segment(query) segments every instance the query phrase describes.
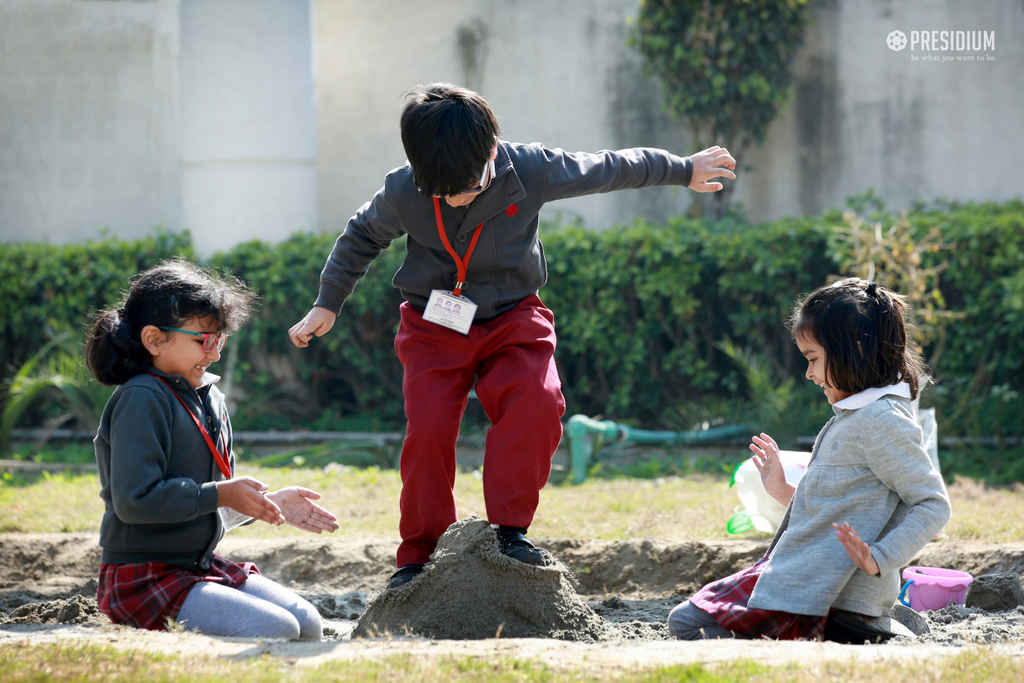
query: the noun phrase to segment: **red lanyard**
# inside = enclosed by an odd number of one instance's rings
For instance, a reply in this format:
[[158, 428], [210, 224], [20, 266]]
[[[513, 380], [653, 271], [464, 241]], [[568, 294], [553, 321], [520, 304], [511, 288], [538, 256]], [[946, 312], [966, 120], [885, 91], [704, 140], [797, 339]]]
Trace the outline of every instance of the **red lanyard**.
[[166, 380], [152, 373], [148, 373], [165, 384], [168, 388], [190, 415], [204, 438], [219, 468], [227, 480], [232, 478], [232, 473], [228, 461], [227, 454], [220, 452], [213, 442], [211, 437], [196, 415], [191, 410], [183, 400], [174, 390]]
[[454, 296], [458, 297], [466, 286], [466, 274], [469, 262], [482, 230], [483, 224], [478, 225], [468, 248], [464, 259], [460, 259], [451, 245], [446, 235], [441, 215], [440, 198], [433, 197], [437, 227], [442, 243], [457, 265], [457, 280], [452, 292]]

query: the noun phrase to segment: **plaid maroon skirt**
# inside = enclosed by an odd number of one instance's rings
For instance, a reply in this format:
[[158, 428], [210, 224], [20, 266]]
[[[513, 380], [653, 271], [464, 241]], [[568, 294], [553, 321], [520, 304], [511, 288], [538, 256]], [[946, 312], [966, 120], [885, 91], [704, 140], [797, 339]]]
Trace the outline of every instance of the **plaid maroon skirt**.
[[204, 581], [219, 583], [232, 588], [239, 588], [250, 574], [260, 574], [253, 562], [238, 564], [215, 554], [209, 571], [204, 574], [195, 573], [183, 568], [157, 562], [124, 564], [101, 564], [99, 570], [97, 597], [99, 609], [115, 623], [151, 630], [166, 630], [168, 620], [176, 618], [189, 590], [197, 583]]
[[691, 603], [712, 615], [719, 625], [736, 633], [753, 638], [767, 638], [783, 640], [821, 640], [827, 616], [817, 616], [794, 614], [785, 612], [750, 608], [748, 602], [758, 579], [769, 558], [764, 557], [752, 566], [730, 576], [707, 585], [690, 598]]

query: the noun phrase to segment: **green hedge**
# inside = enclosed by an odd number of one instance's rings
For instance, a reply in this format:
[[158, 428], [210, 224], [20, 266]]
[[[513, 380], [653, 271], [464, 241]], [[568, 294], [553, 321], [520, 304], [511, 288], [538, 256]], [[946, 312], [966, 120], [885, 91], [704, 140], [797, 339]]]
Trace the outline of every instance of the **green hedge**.
[[121, 240], [113, 238], [90, 240], [83, 244], [52, 245], [47, 243], [29, 242], [0, 244], [0, 354], [5, 379], [56, 333], [67, 330], [84, 331], [88, 321], [97, 310], [107, 307], [117, 300], [127, 278], [162, 259], [178, 255], [194, 259], [189, 235], [157, 229], [152, 236], [138, 240]]
[[238, 338], [240, 358], [236, 371], [242, 391], [236, 411], [240, 425], [261, 428], [293, 429], [297, 426], [328, 430], [344, 428], [359, 430], [379, 429], [401, 425], [403, 413], [401, 385], [402, 372], [392, 345], [399, 322], [398, 306], [403, 299], [390, 282], [405, 256], [404, 244], [395, 244], [375, 261], [357, 287], [330, 333], [300, 350], [291, 343], [286, 331], [306, 314], [316, 299], [319, 275], [337, 237], [332, 235], [297, 234], [272, 247], [258, 240], [239, 245], [227, 254], [218, 254], [212, 261], [246, 281], [263, 298], [258, 314], [242, 331]]
[[[783, 325], [796, 298], [838, 273], [840, 259], [829, 239], [842, 216], [834, 211], [824, 216], [788, 219], [753, 226], [735, 218], [710, 225], [699, 219], [676, 219], [663, 226], [643, 221], [597, 233], [577, 225], [544, 227], [543, 235], [551, 279], [540, 295], [555, 312], [559, 334], [557, 358], [570, 413], [601, 415], [651, 428], [680, 428], [680, 405], [750, 400], [742, 373], [716, 345], [725, 338], [765, 356], [780, 378], [802, 378], [803, 362]], [[301, 318], [315, 299], [318, 275], [336, 236], [298, 234], [278, 244], [247, 242], [209, 261], [245, 279], [263, 298], [258, 313], [229, 346], [219, 372], [233, 364], [234, 421], [241, 428], [369, 429], [402, 427], [401, 370], [393, 350], [400, 297], [390, 282], [406, 250], [397, 243], [374, 263], [330, 334], [301, 351], [290, 344], [286, 330]], [[968, 204], [914, 209], [907, 217], [916, 232], [939, 226], [950, 249], [924, 255], [926, 261], [950, 263], [940, 279], [946, 303], [965, 316], [950, 327], [935, 375], [940, 382], [925, 397], [939, 408], [942, 434], [1018, 435], [1024, 432], [1019, 419], [1020, 394], [1024, 389], [1024, 203], [1016, 200], [1001, 204]], [[94, 310], [114, 303], [128, 276], [171, 255], [193, 256], [189, 237], [160, 231], [143, 240], [102, 239], [81, 245], [5, 243], [0, 261], [0, 348], [6, 377], [57, 329], [83, 327]], [[798, 380], [801, 421], [793, 430], [812, 434], [829, 411], [816, 389]], [[871, 218], [890, 223], [896, 217], [881, 211]]]

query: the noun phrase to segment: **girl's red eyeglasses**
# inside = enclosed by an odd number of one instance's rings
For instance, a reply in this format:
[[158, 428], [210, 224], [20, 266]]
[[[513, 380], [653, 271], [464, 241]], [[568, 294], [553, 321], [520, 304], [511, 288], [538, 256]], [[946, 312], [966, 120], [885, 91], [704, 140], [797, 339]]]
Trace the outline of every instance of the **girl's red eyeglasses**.
[[222, 350], [229, 335], [225, 333], [207, 333], [195, 332], [167, 326], [163, 326], [159, 329], [167, 331], [174, 331], [201, 338], [204, 352], [209, 353], [215, 348], [218, 352]]

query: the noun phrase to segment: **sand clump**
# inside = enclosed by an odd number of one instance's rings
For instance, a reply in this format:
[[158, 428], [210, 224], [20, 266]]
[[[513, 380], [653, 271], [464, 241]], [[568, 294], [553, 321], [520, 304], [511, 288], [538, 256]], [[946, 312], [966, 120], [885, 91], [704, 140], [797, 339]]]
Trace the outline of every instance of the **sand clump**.
[[16, 608], [8, 614], [0, 616], [0, 625], [21, 624], [59, 624], [63, 625], [92, 623], [101, 624], [109, 623], [108, 618], [100, 612], [96, 599], [73, 594], [70, 598], [35, 602], [30, 602]]
[[913, 639], [906, 639], [905, 644], [932, 643], [944, 645], [961, 646], [971, 644], [988, 644], [1018, 642], [1024, 638], [1024, 607], [1020, 606], [1008, 611], [998, 612], [988, 612], [979, 608], [953, 604], [939, 610], [919, 612], [919, 615], [929, 624], [930, 632], [919, 635]]
[[1001, 612], [1011, 610], [1024, 604], [1024, 590], [1022, 590], [1020, 579], [1016, 573], [1008, 572], [1003, 572], [976, 577], [969, 585], [965, 602], [966, 606], [979, 608], [988, 612]]
[[377, 636], [385, 633], [412, 634], [437, 639], [471, 640], [499, 637], [551, 638], [595, 643], [606, 636], [610, 626], [577, 596], [568, 567], [549, 556], [547, 566], [531, 566], [511, 559], [501, 553], [495, 533], [486, 522], [477, 516], [454, 523], [439, 540], [437, 548], [421, 574], [400, 588], [382, 592], [372, 597], [352, 636]]

